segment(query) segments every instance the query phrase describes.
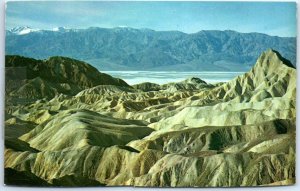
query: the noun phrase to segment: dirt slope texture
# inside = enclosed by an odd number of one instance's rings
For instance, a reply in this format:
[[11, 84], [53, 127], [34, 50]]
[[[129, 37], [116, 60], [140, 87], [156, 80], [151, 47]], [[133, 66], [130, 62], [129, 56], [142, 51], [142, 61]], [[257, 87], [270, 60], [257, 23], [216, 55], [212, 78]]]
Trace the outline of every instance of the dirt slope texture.
[[[6, 58], [7, 74], [14, 75], [19, 66], [24, 67], [29, 75], [12, 79], [6, 76], [5, 157], [5, 183], [9, 185], [60, 186], [123, 186], [188, 187], [213, 187], [286, 185], [295, 184], [296, 83], [296, 70], [291, 63], [274, 50], [268, 50], [261, 54], [253, 68], [248, 72], [226, 83], [208, 84], [200, 79], [194, 78], [177, 83], [161, 85], [146, 83], [131, 87], [122, 81], [98, 72], [87, 64], [70, 59], [57, 57], [42, 61], [15, 56]], [[67, 85], [61, 84], [68, 84], [71, 89], [66, 91]], [[20, 84], [22, 88], [15, 88]], [[49, 73], [46, 78], [45, 72]]]

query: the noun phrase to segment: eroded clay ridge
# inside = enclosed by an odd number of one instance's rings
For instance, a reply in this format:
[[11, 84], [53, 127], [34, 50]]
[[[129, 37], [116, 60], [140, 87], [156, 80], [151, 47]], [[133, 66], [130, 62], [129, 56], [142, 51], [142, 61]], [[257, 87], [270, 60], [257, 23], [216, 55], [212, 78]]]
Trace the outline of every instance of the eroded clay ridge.
[[56, 57], [42, 61], [16, 56], [6, 56], [5, 161], [5, 184], [44, 186], [116, 186], [129, 185], [133, 186], [186, 187], [281, 185], [295, 184], [296, 77], [296, 69], [276, 51], [268, 50], [261, 54], [253, 68], [248, 72], [225, 83], [209, 84], [198, 78], [191, 78], [181, 82], [161, 85], [150, 83], [143, 83], [131, 87], [121, 80], [99, 72], [88, 64], [68, 58]]

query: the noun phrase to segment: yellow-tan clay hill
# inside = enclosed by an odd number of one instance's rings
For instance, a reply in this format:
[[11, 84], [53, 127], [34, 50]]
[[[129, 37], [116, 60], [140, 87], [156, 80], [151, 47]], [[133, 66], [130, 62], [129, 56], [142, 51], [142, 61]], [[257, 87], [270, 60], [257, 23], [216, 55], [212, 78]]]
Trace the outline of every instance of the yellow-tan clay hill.
[[[268, 50], [261, 54], [253, 68], [248, 72], [226, 83], [209, 84], [195, 77], [181, 82], [162, 85], [150, 83], [139, 84], [132, 87], [121, 80], [96, 71], [90, 65], [71, 59], [57, 57], [44, 61], [15, 57], [8, 57], [7, 73], [12, 77], [6, 78], [5, 165], [5, 183], [11, 185], [58, 186], [120, 186], [124, 185], [137, 186], [172, 187], [210, 187], [289, 185], [295, 183], [295, 143], [296, 121], [296, 70], [291, 63], [274, 50]], [[37, 70], [51, 71], [49, 79], [37, 74]], [[27, 71], [27, 76], [17, 77], [20, 71]]]

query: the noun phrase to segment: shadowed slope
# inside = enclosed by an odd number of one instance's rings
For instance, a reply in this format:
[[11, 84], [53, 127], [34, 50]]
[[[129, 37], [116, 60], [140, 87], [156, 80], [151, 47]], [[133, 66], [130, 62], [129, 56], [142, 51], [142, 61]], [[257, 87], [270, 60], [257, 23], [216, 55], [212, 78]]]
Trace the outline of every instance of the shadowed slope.
[[52, 57], [46, 60], [38, 60], [17, 56], [6, 56], [5, 64], [6, 68], [6, 94], [14, 97], [31, 99], [40, 98], [51, 98], [60, 93], [73, 95], [84, 89], [93, 87], [99, 85], [113, 85], [129, 87], [123, 80], [112, 77], [104, 73], [100, 73], [97, 69], [86, 63], [66, 57]]

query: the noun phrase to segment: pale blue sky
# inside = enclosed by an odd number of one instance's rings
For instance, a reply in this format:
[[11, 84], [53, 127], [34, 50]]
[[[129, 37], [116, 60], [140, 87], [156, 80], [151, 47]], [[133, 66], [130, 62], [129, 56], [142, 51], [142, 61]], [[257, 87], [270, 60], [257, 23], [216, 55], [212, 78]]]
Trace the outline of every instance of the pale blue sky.
[[120, 26], [124, 26], [136, 28], [148, 28], [156, 30], [176, 30], [188, 33], [193, 33], [202, 30], [235, 30], [241, 32], [257, 32], [280, 36], [296, 36], [296, 3], [263, 2], [100, 2], [78, 2], [74, 1], [64, 2], [35, 2], [17, 1], [17, 2], [8, 2], [6, 12], [6, 25], [7, 29], [18, 26], [29, 26], [33, 28], [48, 29], [60, 26], [64, 26], [70, 28], [81, 28], [96, 27], [111, 28]]

